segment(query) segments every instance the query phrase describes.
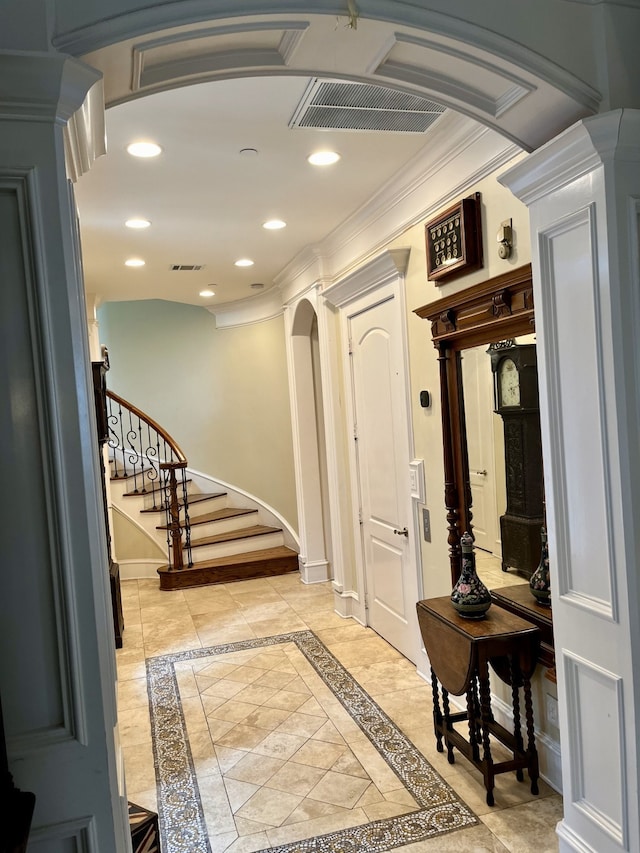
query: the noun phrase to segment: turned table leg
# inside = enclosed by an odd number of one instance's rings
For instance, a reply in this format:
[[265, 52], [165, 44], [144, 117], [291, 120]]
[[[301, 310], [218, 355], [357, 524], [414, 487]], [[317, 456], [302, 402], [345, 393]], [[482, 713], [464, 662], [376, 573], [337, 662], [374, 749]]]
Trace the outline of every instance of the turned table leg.
[[531, 683], [529, 678], [524, 678], [524, 685], [525, 713], [528, 744], [527, 742], [528, 770], [531, 781], [531, 793], [538, 795], [538, 781], [539, 772], [537, 751], [535, 743], [535, 736], [533, 710], [531, 691]]
[[486, 799], [487, 805], [494, 806], [493, 790], [495, 778], [493, 770], [493, 763], [490, 746], [489, 727], [492, 719], [490, 687], [488, 665], [486, 661], [482, 661], [478, 668], [478, 676], [480, 700], [480, 706], [482, 725], [483, 759], [483, 771], [487, 792]]
[[438, 752], [443, 752], [442, 739], [442, 735], [443, 717], [440, 706], [439, 689], [437, 678], [432, 667], [431, 670], [431, 680], [433, 700], [433, 706], [434, 728], [436, 739]]

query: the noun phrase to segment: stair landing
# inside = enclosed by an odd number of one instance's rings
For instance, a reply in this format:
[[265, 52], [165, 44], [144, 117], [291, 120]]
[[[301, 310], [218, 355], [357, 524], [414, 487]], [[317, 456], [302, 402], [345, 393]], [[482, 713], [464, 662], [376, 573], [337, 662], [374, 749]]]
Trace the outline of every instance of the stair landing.
[[223, 557], [193, 564], [180, 570], [173, 570], [167, 565], [158, 569], [161, 590], [174, 590], [197, 586], [279, 575], [297, 571], [299, 567], [297, 552], [283, 546], [258, 551]]

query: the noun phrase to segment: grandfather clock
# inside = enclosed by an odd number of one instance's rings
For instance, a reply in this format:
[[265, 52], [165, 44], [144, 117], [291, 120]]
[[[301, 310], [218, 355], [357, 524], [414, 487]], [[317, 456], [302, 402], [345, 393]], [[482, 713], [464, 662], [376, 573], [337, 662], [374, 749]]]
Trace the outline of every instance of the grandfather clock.
[[490, 345], [489, 351], [494, 379], [495, 411], [502, 417], [504, 432], [507, 505], [505, 514], [500, 519], [503, 571], [513, 568], [529, 579], [538, 564], [540, 556], [540, 531], [544, 521], [544, 492], [536, 351], [535, 344], [517, 344], [512, 340]]

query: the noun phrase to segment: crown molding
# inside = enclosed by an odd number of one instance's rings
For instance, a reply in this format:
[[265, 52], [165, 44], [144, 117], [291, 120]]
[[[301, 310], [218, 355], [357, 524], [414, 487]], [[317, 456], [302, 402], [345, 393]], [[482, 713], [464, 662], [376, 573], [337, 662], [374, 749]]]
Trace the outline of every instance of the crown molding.
[[593, 170], [604, 163], [613, 159], [640, 160], [640, 150], [637, 141], [640, 137], [640, 110], [617, 110], [585, 119], [575, 124], [558, 136], [499, 177], [499, 181], [513, 192], [515, 196], [528, 205], [532, 204]]
[[228, 328], [253, 324], [273, 319], [283, 314], [283, 301], [282, 294], [279, 288], [275, 287], [263, 294], [234, 302], [229, 302], [219, 306], [211, 306], [204, 309], [215, 316], [217, 328]]
[[402, 248], [391, 250], [387, 250], [349, 275], [322, 291], [322, 296], [331, 304], [337, 307], [343, 306], [369, 291], [405, 275], [409, 260], [410, 248]]

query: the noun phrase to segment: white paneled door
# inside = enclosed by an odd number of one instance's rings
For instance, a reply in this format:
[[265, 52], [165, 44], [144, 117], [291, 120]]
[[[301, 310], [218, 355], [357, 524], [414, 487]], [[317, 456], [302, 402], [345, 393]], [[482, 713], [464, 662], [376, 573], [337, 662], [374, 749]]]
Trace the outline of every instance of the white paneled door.
[[359, 507], [366, 601], [369, 625], [409, 659], [416, 661], [415, 605], [419, 597], [414, 552], [412, 513], [409, 485], [409, 467], [410, 455], [407, 398], [402, 329], [402, 312], [395, 286], [388, 286], [348, 307], [348, 319], [356, 465], [359, 484]]

